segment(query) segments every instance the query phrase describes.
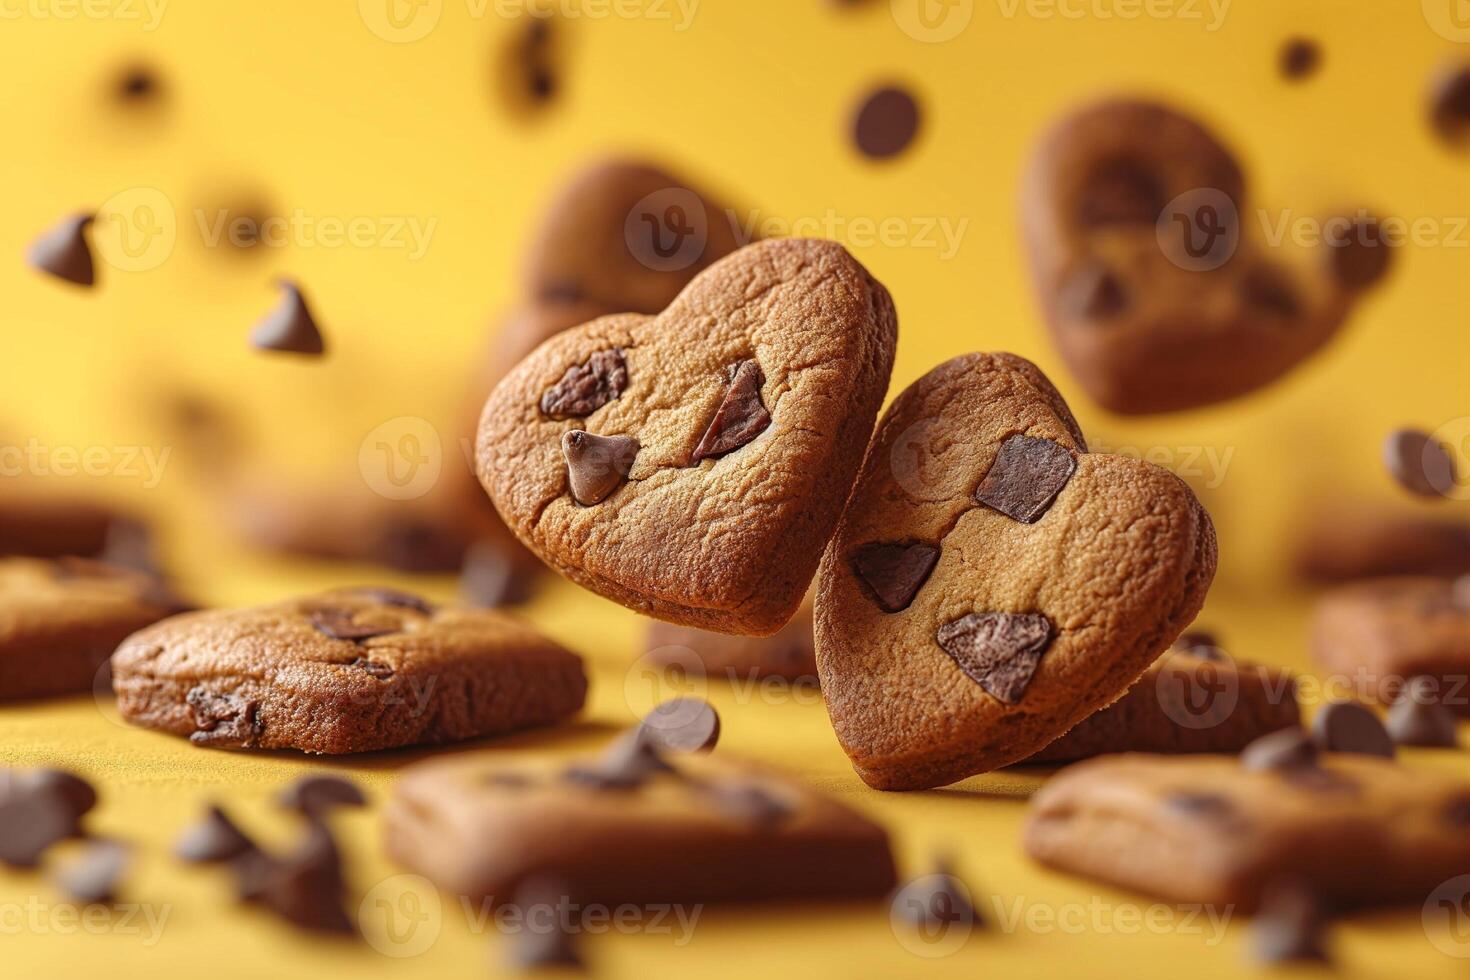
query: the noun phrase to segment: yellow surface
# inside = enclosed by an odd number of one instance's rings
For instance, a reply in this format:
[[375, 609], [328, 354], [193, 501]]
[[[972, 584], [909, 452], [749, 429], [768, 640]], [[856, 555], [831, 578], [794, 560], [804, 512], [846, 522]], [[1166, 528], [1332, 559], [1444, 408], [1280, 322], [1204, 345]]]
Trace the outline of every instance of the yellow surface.
[[[1307, 598], [1286, 591], [1280, 560], [1295, 519], [1334, 493], [1395, 498], [1375, 459], [1381, 434], [1404, 421], [1435, 428], [1462, 419], [1469, 347], [1464, 187], [1470, 160], [1439, 147], [1423, 121], [1430, 77], [1447, 59], [1470, 57], [1410, 0], [1235, 0], [1217, 24], [1204, 0], [1066, 2], [1069, 17], [1044, 4], [959, 0], [973, 18], [954, 40], [928, 44], [902, 31], [884, 0], [848, 12], [818, 0], [702, 0], [682, 31], [676, 4], [633, 3], [675, 18], [591, 16], [569, 21], [564, 99], [540, 119], [511, 114], [492, 91], [493, 57], [516, 29], [494, 0], [426, 0], [438, 26], [414, 43], [390, 43], [367, 29], [354, 0], [172, 0], [155, 23], [143, 0], [10, 0], [0, 5], [0, 69], [7, 79], [0, 159], [0, 291], [6, 311], [3, 436], [48, 447], [167, 447], [157, 419], [171, 396], [196, 391], [228, 405], [250, 429], [260, 472], [355, 477], [361, 441], [379, 424], [408, 415], [439, 426], [446, 467], [461, 460], [448, 424], [493, 315], [514, 303], [516, 258], [547, 197], [568, 170], [608, 148], [645, 152], [689, 173], [765, 221], [826, 220], [896, 295], [902, 326], [894, 391], [945, 357], [975, 349], [1020, 351], [1053, 373], [1097, 445], [1148, 448], [1178, 468], [1208, 449], [1229, 466], [1195, 475], [1221, 527], [1223, 568], [1205, 617], [1240, 655], [1302, 665]], [[1057, 364], [1025, 282], [1014, 203], [1019, 172], [1038, 130], [1066, 107], [1111, 90], [1161, 93], [1204, 112], [1243, 154], [1260, 204], [1304, 215], [1361, 202], [1390, 217], [1434, 219], [1442, 240], [1404, 249], [1393, 277], [1327, 352], [1273, 388], [1241, 402], [1169, 418], [1122, 422], [1091, 407]], [[602, 935], [585, 946], [599, 974], [730, 976], [1236, 976], [1245, 961], [1245, 931], [1234, 924], [1217, 944], [1207, 924], [1127, 934], [1145, 900], [1038, 870], [1021, 856], [1016, 840], [1033, 774], [994, 774], [942, 791], [890, 797], [866, 791], [851, 774], [818, 705], [726, 687], [710, 692], [726, 719], [725, 750], [778, 763], [873, 814], [890, 828], [907, 869], [921, 870], [937, 848], [952, 850], [993, 924], [1021, 905], [1041, 927], [992, 928], [946, 958], [919, 958], [894, 939], [883, 907], [707, 910], [687, 946], [668, 935]], [[243, 819], [265, 834], [290, 832], [267, 801], [288, 778], [325, 768], [357, 774], [380, 801], [413, 752], [331, 762], [214, 752], [117, 725], [107, 706], [81, 701], [0, 709], [0, 763], [72, 765], [105, 785], [97, 827], [140, 842], [140, 866], [124, 897], [168, 918], [155, 942], [142, 916], [79, 931], [44, 878], [0, 874], [0, 963], [5, 975], [474, 977], [494, 974], [501, 950], [446, 899], [427, 950], [409, 958], [305, 936], [231, 902], [221, 875], [178, 868], [165, 848], [207, 798], [238, 799]], [[270, 563], [227, 540], [187, 459], [175, 452], [156, 487], [121, 461], [94, 484], [163, 520], [167, 557], [196, 595], [221, 603], [267, 600], [308, 587], [383, 577], [370, 570]], [[630, 671], [642, 627], [632, 615], [562, 584], [530, 609], [530, 617], [595, 662], [592, 704], [580, 725], [470, 750], [589, 749], [649, 698], [644, 677]], [[316, 219], [434, 222], [427, 250], [325, 244], [306, 234], [245, 256], [203, 243], [199, 225], [218, 209], [253, 200]], [[114, 260], [91, 295], [41, 278], [23, 267], [26, 243], [68, 210], [102, 206], [130, 221], [160, 216], [159, 199], [176, 213], [175, 234], [131, 255], [105, 220], [98, 241]], [[1354, 917], [1337, 935], [1345, 975], [1441, 977], [1465, 970], [1426, 941], [1418, 910]], [[892, 77], [910, 83], [924, 99], [925, 131], [911, 154], [879, 166], [857, 159], [844, 138], [850, 107], [864, 88]], [[262, 357], [245, 347], [247, 329], [276, 299], [269, 280], [284, 273], [305, 282], [333, 351], [321, 364]], [[374, 887], [396, 873], [380, 852], [375, 814], [345, 817], [355, 895], [382, 921]], [[159, 109], [124, 109], [109, 96], [114, 73], [137, 58], [160, 68], [168, 95]], [[1300, 32], [1322, 40], [1327, 63], [1311, 82], [1289, 87], [1274, 72], [1279, 42]], [[910, 241], [858, 245], [858, 222], [897, 218]], [[938, 220], [965, 229], [952, 255], [921, 245], [921, 228]], [[1104, 926], [1044, 926], [1050, 912], [1066, 921], [1099, 902]], [[1463, 757], [1410, 753], [1409, 764], [1470, 769]]]

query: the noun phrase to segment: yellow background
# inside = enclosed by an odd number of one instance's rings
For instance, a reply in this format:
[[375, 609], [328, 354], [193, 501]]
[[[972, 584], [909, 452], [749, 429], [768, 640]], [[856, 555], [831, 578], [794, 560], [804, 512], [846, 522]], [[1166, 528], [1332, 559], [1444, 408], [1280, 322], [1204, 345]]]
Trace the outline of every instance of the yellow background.
[[[1232, 454], [1221, 486], [1203, 491], [1222, 532], [1222, 570], [1204, 618], [1238, 655], [1304, 666], [1305, 597], [1289, 590], [1281, 559], [1302, 516], [1339, 494], [1398, 499], [1376, 461], [1381, 435], [1404, 422], [1435, 428], [1462, 417], [1470, 342], [1465, 239], [1400, 251], [1394, 273], [1326, 352], [1272, 388], [1240, 402], [1170, 417], [1125, 422], [1096, 410], [1063, 372], [1040, 323], [1017, 242], [1017, 181], [1037, 132], [1066, 108], [1106, 92], [1158, 93], [1204, 114], [1242, 155], [1259, 205], [1307, 214], [1360, 203], [1392, 217], [1439, 219], [1448, 238], [1464, 214], [1470, 161], [1437, 143], [1424, 119], [1434, 72], [1470, 50], [1437, 33], [1414, 0], [1234, 0], [1216, 28], [1204, 0], [1152, 6], [1178, 16], [1100, 17], [1129, 3], [1072, 2], [1080, 18], [982, 0], [956, 39], [926, 44], [900, 29], [885, 0], [845, 8], [817, 0], [701, 0], [687, 29], [655, 17], [566, 20], [562, 98], [535, 118], [511, 112], [494, 89], [494, 58], [518, 29], [494, 4], [444, 0], [437, 27], [413, 43], [390, 43], [368, 29], [354, 0], [171, 0], [153, 30], [141, 0], [96, 0], [78, 16], [74, 0], [4, 0], [0, 22], [0, 133], [0, 285], [5, 322], [0, 435], [54, 446], [165, 446], [162, 411], [179, 393], [200, 393], [228, 407], [251, 432], [258, 471], [306, 480], [356, 472], [358, 444], [373, 427], [400, 416], [422, 416], [442, 428], [447, 466], [459, 460], [450, 424], [492, 321], [516, 301], [518, 255], [557, 183], [590, 156], [614, 150], [651, 155], [762, 219], [968, 220], [956, 255], [915, 245], [853, 247], [898, 300], [901, 333], [894, 392], [948, 356], [975, 349], [1022, 352], [1054, 376], [1097, 445], [1155, 448], [1176, 461], [1202, 447]], [[313, 975], [479, 977], [496, 970], [501, 950], [446, 903], [441, 936], [422, 956], [401, 958], [296, 933], [259, 912], [235, 909], [222, 875], [178, 868], [166, 846], [208, 797], [239, 799], [243, 818], [262, 833], [288, 833], [268, 799], [289, 777], [326, 768], [358, 774], [380, 801], [412, 752], [330, 762], [212, 752], [118, 725], [107, 707], [85, 700], [0, 709], [0, 763], [70, 765], [105, 783], [96, 827], [140, 842], [139, 866], [124, 898], [172, 908], [161, 941], [0, 927], [6, 975]], [[585, 955], [606, 975], [1001, 976], [1235, 975], [1245, 962], [1245, 929], [1225, 937], [989, 929], [949, 958], [921, 960], [894, 940], [884, 907], [707, 909], [689, 947], [652, 935], [591, 937]], [[1016, 838], [1035, 773], [991, 774], [939, 792], [880, 797], [852, 777], [818, 704], [777, 704], [724, 687], [710, 693], [726, 718], [725, 750], [781, 764], [871, 813], [890, 827], [907, 871], [922, 871], [936, 848], [951, 849], [994, 924], [992, 897], [1060, 910], [1091, 901], [1142, 908], [1148, 901], [1038, 870], [1020, 855]], [[162, 520], [166, 558], [193, 593], [218, 604], [266, 600], [315, 586], [385, 578], [373, 570], [271, 562], [232, 543], [202, 495], [198, 475], [177, 451], [156, 489], [119, 474], [99, 486]], [[588, 750], [639, 708], [637, 618], [562, 583], [534, 603], [528, 615], [593, 662], [594, 688], [585, 721], [564, 731], [530, 734], [476, 750]], [[100, 267], [101, 286], [89, 294], [37, 276], [22, 261], [28, 241], [63, 215], [141, 188], [160, 193], [178, 215], [173, 253], [150, 269]], [[399, 249], [292, 245], [244, 254], [203, 244], [195, 214], [258, 200], [277, 213], [437, 221], [426, 255], [415, 261]], [[1337, 933], [1344, 973], [1458, 976], [1465, 966], [1430, 946], [1415, 910], [1355, 917]], [[846, 138], [853, 103], [870, 86], [893, 78], [912, 86], [923, 102], [924, 130], [910, 153], [883, 164], [858, 159]], [[322, 363], [260, 356], [245, 344], [250, 325], [276, 302], [271, 279], [286, 273], [304, 282], [332, 350]], [[355, 901], [395, 871], [380, 854], [374, 814], [345, 817]], [[1317, 77], [1291, 86], [1275, 72], [1279, 44], [1296, 33], [1319, 39], [1327, 60]], [[166, 88], [161, 106], [124, 107], [111, 95], [116, 74], [134, 61], [156, 66]], [[42, 877], [0, 874], [0, 908], [58, 897]], [[1409, 752], [1411, 764], [1470, 769], [1461, 756]], [[405, 583], [447, 598], [449, 579]]]

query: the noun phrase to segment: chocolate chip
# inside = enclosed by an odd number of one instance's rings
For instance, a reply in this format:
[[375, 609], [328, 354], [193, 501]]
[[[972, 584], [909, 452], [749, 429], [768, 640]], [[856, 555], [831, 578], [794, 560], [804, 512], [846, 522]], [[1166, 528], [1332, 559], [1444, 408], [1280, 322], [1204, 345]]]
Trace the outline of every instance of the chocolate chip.
[[1385, 724], [1386, 730], [1397, 745], [1419, 747], [1458, 747], [1457, 720], [1453, 712], [1440, 702], [1438, 696], [1438, 681], [1429, 677], [1416, 677], [1409, 682], [1388, 712]]
[[1076, 471], [1077, 462], [1072, 453], [1060, 444], [1047, 439], [1014, 434], [1004, 441], [991, 468], [975, 493], [976, 501], [1023, 523], [1034, 523], [1047, 511]]
[[174, 844], [173, 853], [181, 860], [192, 863], [215, 863], [233, 860], [255, 849], [256, 845], [228, 816], [219, 806], [210, 806], [202, 820], [185, 831]]
[[414, 610], [430, 616], [434, 611], [434, 606], [427, 600], [410, 593], [386, 587], [361, 587], [350, 590], [355, 594], [386, 605]]
[[276, 308], [256, 325], [250, 339], [252, 345], [258, 349], [309, 355], [322, 355], [325, 350], [324, 341], [299, 287], [294, 282], [283, 280], [279, 284], [283, 292], [282, 299]]
[[1465, 66], [1448, 73], [1439, 83], [1433, 95], [1431, 117], [1435, 129], [1446, 142], [1458, 148], [1470, 143], [1470, 66]]
[[159, 94], [161, 87], [159, 80], [152, 70], [145, 66], [138, 65], [128, 68], [119, 76], [117, 84], [117, 95], [126, 102], [139, 103], [149, 101]]
[[645, 741], [636, 729], [618, 737], [603, 755], [591, 763], [576, 764], [568, 768], [563, 775], [566, 780], [595, 789], [624, 791], [638, 788], [651, 777], [660, 773], [671, 773], [675, 771], [661, 756], [656, 746]]
[[1268, 265], [1256, 265], [1241, 280], [1242, 295], [1248, 307], [1266, 314], [1284, 319], [1293, 319], [1300, 314], [1300, 305], [1290, 280], [1280, 270]]
[[525, 26], [515, 53], [516, 66], [526, 93], [534, 102], [544, 102], [551, 99], [557, 88], [556, 80], [552, 67], [552, 52], [553, 32], [550, 18], [533, 15]]
[[947, 929], [972, 927], [982, 921], [968, 895], [968, 891], [952, 872], [947, 861], [939, 861], [935, 871], [910, 881], [891, 898], [890, 906], [895, 916], [901, 918], [928, 935], [942, 937]]
[[358, 657], [351, 662], [350, 666], [362, 670], [370, 676], [378, 680], [387, 680], [392, 678], [395, 673], [394, 667], [386, 663], [362, 657]]
[[366, 806], [367, 800], [358, 786], [349, 780], [334, 776], [309, 776], [298, 780], [286, 789], [280, 799], [281, 805], [315, 819], [321, 819], [338, 807], [360, 808]]
[[1280, 69], [1283, 76], [1292, 81], [1304, 80], [1319, 69], [1322, 59], [1322, 53], [1318, 44], [1310, 39], [1298, 37], [1288, 40], [1282, 47], [1280, 57]]
[[22, 791], [11, 791], [0, 797], [0, 863], [16, 868], [35, 868], [46, 849], [74, 834], [76, 825], [70, 809], [60, 797], [53, 794]]
[[930, 576], [940, 556], [940, 548], [920, 542], [907, 543], [873, 543], [860, 547], [848, 560], [854, 573], [868, 588], [874, 601], [886, 612], [895, 613], [907, 608]]
[[570, 901], [566, 884], [558, 879], [548, 876], [539, 876], [524, 881], [515, 892], [512, 903], [520, 910], [520, 928], [510, 934], [509, 957], [512, 967], [521, 970], [555, 969], [578, 970], [585, 968], [566, 917], [562, 913]]
[[579, 505], [590, 506], [601, 502], [610, 496], [624, 483], [641, 447], [636, 439], [623, 435], [607, 437], [576, 430], [565, 433], [562, 438], [562, 451], [567, 462], [568, 478], [572, 495]]
[[350, 933], [355, 931], [354, 924], [343, 908], [345, 889], [339, 852], [334, 838], [324, 825], [313, 821], [308, 828], [306, 840], [296, 852], [265, 867], [266, 875], [259, 892], [259, 899], [268, 907], [297, 927], [320, 932]]
[[1253, 943], [1257, 957], [1267, 963], [1302, 961], [1326, 962], [1329, 958], [1323, 944], [1327, 922], [1321, 903], [1306, 883], [1295, 880], [1277, 880], [1270, 883], [1263, 891], [1260, 907], [1252, 923]]
[[95, 281], [94, 263], [85, 230], [96, 220], [93, 214], [77, 214], [68, 217], [36, 239], [26, 253], [30, 265], [57, 278], [82, 286], [91, 287]]
[[329, 608], [310, 612], [309, 619], [311, 625], [318, 631], [334, 639], [351, 641], [359, 644], [368, 639], [399, 632], [397, 627], [354, 623], [355, 614], [352, 610]]
[[1235, 808], [1228, 799], [1218, 794], [1209, 792], [1180, 791], [1169, 794], [1164, 800], [1165, 805], [1186, 814], [1217, 820], [1233, 818], [1236, 814]]
[[475, 542], [467, 549], [460, 576], [459, 593], [464, 602], [485, 608], [519, 605], [527, 601], [532, 593], [531, 573], [522, 565], [513, 560], [504, 543], [488, 539]]
[[101, 840], [88, 845], [79, 858], [59, 870], [55, 876], [56, 883], [73, 901], [83, 904], [99, 904], [111, 902], [116, 896], [117, 887], [129, 864], [129, 848], [119, 841]]
[[721, 812], [735, 820], [765, 828], [773, 827], [790, 817], [794, 812], [791, 805], [753, 782], [728, 780], [702, 786], [702, 791]]
[[252, 848], [230, 860], [230, 867], [234, 877], [237, 897], [242, 901], [250, 902], [259, 901], [263, 896], [279, 863], [271, 855], [257, 848]]
[[1375, 713], [1362, 704], [1350, 701], [1335, 701], [1327, 704], [1318, 712], [1313, 722], [1312, 735], [1318, 747], [1324, 751], [1368, 755], [1392, 759], [1395, 754], [1394, 743]]
[[216, 694], [200, 685], [187, 692], [186, 698], [196, 730], [189, 737], [194, 744], [218, 747], [247, 747], [253, 744], [264, 727], [257, 715], [259, 704], [256, 700], [233, 694]]
[[1063, 305], [1081, 318], [1096, 320], [1113, 318], [1128, 307], [1128, 297], [1120, 280], [1106, 265], [1097, 261], [1088, 261], [1076, 269], [1063, 284], [1061, 293]]
[[762, 401], [761, 394], [765, 376], [756, 360], [746, 360], [729, 369], [727, 380], [728, 387], [722, 402], [693, 453], [691, 461], [697, 463], [707, 458], [724, 455], [749, 443], [770, 425], [772, 419]]
[[1406, 490], [1420, 496], [1433, 498], [1450, 496], [1456, 490], [1457, 478], [1455, 461], [1447, 448], [1429, 434], [1416, 429], [1399, 429], [1390, 434], [1383, 444], [1383, 462], [1395, 480]]
[[1261, 736], [1252, 742], [1241, 752], [1240, 761], [1243, 768], [1252, 772], [1283, 771], [1301, 767], [1315, 767], [1318, 761], [1318, 748], [1308, 734], [1299, 728], [1292, 727]]
[[1044, 615], [997, 613], [969, 614], [942, 626], [937, 633], [937, 641], [966, 675], [992, 695], [1008, 705], [1017, 704], [1022, 698], [1053, 635], [1052, 625]]
[[1132, 225], [1152, 225], [1157, 221], [1167, 202], [1161, 181], [1149, 166], [1133, 158], [1121, 157], [1104, 161], [1090, 173], [1081, 189], [1077, 205], [1077, 217], [1085, 228], [1119, 224]]
[[895, 85], [876, 89], [865, 97], [858, 110], [853, 124], [852, 137], [857, 148], [863, 155], [873, 159], [887, 159], [899, 154], [909, 147], [917, 135], [922, 119], [917, 99], [908, 91]]
[[1387, 273], [1392, 261], [1392, 246], [1382, 237], [1380, 222], [1374, 217], [1359, 217], [1352, 220], [1347, 231], [1334, 233], [1328, 237], [1329, 270], [1343, 287], [1350, 290], [1362, 290], [1376, 283]]
[[543, 414], [553, 419], [585, 418], [622, 394], [628, 383], [628, 373], [623, 353], [619, 348], [594, 352], [585, 363], [568, 368], [560, 380], [544, 392], [540, 402], [540, 409]]
[[642, 721], [638, 727], [638, 737], [658, 751], [681, 753], [705, 752], [713, 749], [719, 738], [721, 727], [719, 715], [712, 705], [700, 698], [682, 697], [664, 702], [655, 707]]
[[88, 781], [70, 772], [56, 769], [41, 769], [24, 774], [25, 791], [50, 796], [59, 802], [69, 815], [76, 827], [82, 818], [95, 807], [99, 797], [96, 790]]

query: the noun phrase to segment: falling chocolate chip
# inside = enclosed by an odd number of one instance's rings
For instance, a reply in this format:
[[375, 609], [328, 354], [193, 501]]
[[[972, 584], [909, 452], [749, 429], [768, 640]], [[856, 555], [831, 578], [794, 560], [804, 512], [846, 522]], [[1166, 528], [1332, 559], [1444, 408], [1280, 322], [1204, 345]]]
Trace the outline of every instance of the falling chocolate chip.
[[859, 151], [870, 159], [886, 159], [898, 155], [910, 146], [919, 131], [921, 114], [917, 99], [908, 91], [895, 85], [877, 89], [865, 97], [854, 118], [852, 138]]
[[1128, 297], [1120, 280], [1106, 265], [1097, 261], [1088, 261], [1076, 269], [1063, 284], [1061, 293], [1063, 305], [1082, 318], [1093, 320], [1109, 319], [1124, 311], [1128, 305]]
[[600, 757], [590, 763], [579, 763], [568, 768], [563, 775], [566, 780], [595, 789], [624, 791], [638, 788], [656, 774], [676, 771], [661, 756], [657, 746], [645, 741], [636, 729], [620, 735]]
[[95, 221], [95, 215], [82, 213], [70, 216], [35, 240], [28, 250], [27, 257], [30, 265], [57, 278], [82, 286], [91, 287], [95, 281], [94, 261], [85, 231]]
[[[509, 935], [509, 959], [512, 967], [521, 970], [557, 969], [578, 970], [585, 968], [576, 948], [575, 939], [563, 910], [570, 902], [566, 883], [551, 876], [537, 876], [524, 881], [517, 889], [513, 898], [513, 905], [520, 910], [520, 928]], [[554, 914], [543, 914], [548, 910]]]
[[1111, 225], [1154, 225], [1168, 202], [1162, 184], [1150, 167], [1135, 159], [1124, 157], [1104, 161], [1091, 172], [1080, 190], [1077, 205], [1078, 221], [1087, 228]]
[[367, 801], [360, 788], [353, 782], [337, 776], [310, 776], [297, 780], [284, 791], [280, 800], [281, 805], [315, 819], [321, 819], [338, 807], [358, 808], [366, 806]]
[[519, 605], [527, 601], [532, 595], [532, 574], [524, 563], [516, 562], [508, 550], [508, 545], [498, 540], [484, 539], [473, 543], [467, 550], [460, 575], [459, 594], [466, 603], [485, 608]]
[[192, 721], [196, 729], [189, 737], [194, 744], [218, 747], [248, 747], [254, 744], [263, 727], [258, 715], [259, 701], [236, 694], [217, 694], [202, 686], [196, 686], [187, 693], [186, 702], [190, 709]]
[[721, 727], [719, 715], [712, 705], [700, 698], [682, 697], [663, 702], [650, 711], [638, 727], [638, 737], [660, 752], [687, 753], [712, 751], [719, 738]]
[[58, 871], [55, 876], [56, 883], [73, 901], [82, 904], [101, 904], [111, 902], [116, 896], [117, 887], [127, 869], [130, 859], [129, 847], [121, 842], [112, 840], [99, 840], [88, 845], [81, 856]]
[[367, 599], [391, 606], [411, 609], [430, 616], [434, 611], [434, 605], [427, 600], [414, 594], [391, 588], [373, 586], [351, 589], [353, 593]]
[[346, 609], [320, 609], [312, 612], [309, 616], [310, 623], [318, 631], [334, 639], [351, 641], [357, 643], [376, 637], [399, 632], [398, 627], [361, 624], [354, 623], [354, 612]]
[[894, 915], [921, 930], [924, 935], [943, 937], [950, 928], [970, 929], [982, 921], [972, 902], [968, 890], [952, 870], [947, 859], [937, 861], [935, 871], [908, 882], [890, 898], [890, 907]]
[[641, 447], [636, 439], [623, 435], [606, 437], [575, 430], [564, 434], [562, 438], [562, 450], [567, 463], [568, 479], [573, 499], [585, 506], [595, 505], [608, 498], [624, 483]]
[[1322, 751], [1368, 755], [1392, 759], [1395, 754], [1394, 743], [1374, 712], [1360, 703], [1349, 701], [1333, 701], [1324, 706], [1314, 718], [1312, 730], [1313, 740]]
[[116, 91], [119, 98], [126, 103], [139, 104], [154, 101], [161, 91], [161, 83], [153, 70], [143, 65], [135, 65], [127, 68], [119, 75], [116, 86]]
[[1038, 614], [997, 613], [969, 614], [942, 626], [937, 633], [937, 641], [964, 673], [993, 696], [1010, 706], [1020, 702], [1053, 635], [1052, 625], [1045, 616]]
[[219, 806], [210, 806], [202, 820], [185, 830], [174, 844], [173, 854], [181, 860], [191, 863], [214, 863], [231, 861], [255, 849], [256, 845], [228, 816]]
[[276, 859], [259, 848], [251, 848], [230, 860], [230, 868], [233, 874], [237, 897], [242, 901], [253, 902], [261, 900], [278, 865]]
[[698, 463], [704, 459], [723, 455], [748, 444], [770, 425], [771, 417], [764, 405], [760, 394], [765, 376], [756, 360], [745, 360], [729, 370], [727, 391], [722, 402], [692, 455], [691, 463]]
[[1292, 727], [1262, 736], [1253, 741], [1241, 752], [1240, 763], [1245, 770], [1254, 772], [1283, 771], [1304, 767], [1315, 767], [1318, 762], [1318, 748], [1308, 734], [1299, 728]]
[[744, 780], [723, 780], [715, 783], [702, 785], [700, 789], [719, 811], [732, 819], [762, 828], [771, 828], [783, 822], [793, 814], [793, 807], [764, 788], [752, 782]]
[[258, 897], [265, 905], [297, 927], [318, 932], [352, 933], [356, 928], [342, 905], [345, 893], [340, 854], [333, 836], [323, 824], [313, 821], [308, 828], [306, 839], [296, 852], [271, 864]]
[[75, 827], [79, 827], [81, 819], [94, 808], [98, 801], [97, 791], [89, 782], [73, 773], [57, 769], [40, 769], [24, 774], [25, 791], [49, 796], [57, 801], [67, 812]]
[[279, 283], [284, 295], [276, 308], [256, 325], [251, 335], [251, 344], [258, 349], [309, 355], [322, 355], [325, 350], [324, 341], [299, 287], [294, 282], [283, 280]]
[[1383, 463], [1395, 480], [1405, 489], [1419, 496], [1433, 498], [1450, 496], [1456, 490], [1457, 478], [1455, 461], [1447, 448], [1429, 434], [1416, 429], [1399, 429], [1390, 434], [1383, 444]]
[[1393, 246], [1383, 237], [1379, 220], [1368, 215], [1349, 220], [1347, 231], [1334, 232], [1327, 237], [1329, 268], [1340, 285], [1349, 290], [1363, 290], [1376, 283], [1387, 273], [1391, 265]]
[[47, 849], [75, 833], [75, 821], [68, 806], [57, 795], [22, 791], [11, 791], [0, 797], [0, 863], [16, 868], [33, 868]]
[[1388, 712], [1384, 726], [1395, 743], [1400, 746], [1453, 748], [1458, 746], [1457, 716], [1438, 699], [1438, 682], [1432, 677], [1415, 677], [1408, 683]]
[[1329, 960], [1324, 943], [1327, 921], [1320, 902], [1306, 883], [1296, 880], [1276, 880], [1264, 887], [1260, 906], [1252, 924], [1253, 943], [1257, 957], [1267, 963], [1306, 961], [1325, 962]]
[[1241, 289], [1244, 300], [1251, 309], [1283, 319], [1292, 319], [1300, 314], [1300, 306], [1292, 285], [1284, 273], [1271, 265], [1257, 265], [1250, 270], [1241, 281]]
[[874, 543], [862, 546], [850, 557], [849, 562], [854, 573], [869, 589], [878, 606], [886, 612], [895, 613], [907, 608], [930, 576], [940, 556], [940, 548], [920, 542], [908, 543]]
[[1458, 149], [1470, 144], [1470, 66], [1460, 66], [1441, 77], [1433, 94], [1431, 106], [1431, 120], [1437, 132], [1445, 142]]
[[1289, 40], [1282, 46], [1279, 65], [1282, 75], [1289, 80], [1298, 81], [1306, 79], [1317, 71], [1322, 61], [1321, 47], [1312, 39], [1297, 37]]
[[540, 409], [543, 414], [553, 419], [585, 418], [622, 394], [627, 386], [629, 377], [623, 352], [616, 348], [594, 352], [585, 363], [568, 368], [560, 380], [544, 393], [540, 402]]
[[1003, 443], [992, 466], [975, 493], [976, 501], [1023, 523], [1035, 523], [1050, 507], [1076, 471], [1077, 461], [1071, 452], [1059, 444], [1048, 439], [1013, 434]]

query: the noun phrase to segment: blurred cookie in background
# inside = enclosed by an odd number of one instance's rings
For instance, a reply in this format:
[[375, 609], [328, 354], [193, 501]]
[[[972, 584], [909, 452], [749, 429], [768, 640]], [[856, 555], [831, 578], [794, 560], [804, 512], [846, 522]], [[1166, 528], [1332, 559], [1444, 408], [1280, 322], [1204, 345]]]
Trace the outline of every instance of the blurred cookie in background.
[[132, 521], [130, 517], [97, 500], [43, 484], [39, 481], [9, 479], [0, 484], [0, 554], [43, 557], [70, 556], [93, 557], [101, 555], [107, 550], [110, 534], [117, 522]]
[[1310, 584], [1333, 584], [1361, 579], [1408, 575], [1455, 576], [1470, 573], [1470, 515], [1458, 515], [1447, 511], [1362, 501], [1317, 505], [1305, 516], [1296, 544], [1293, 563], [1298, 578]]
[[728, 635], [657, 621], [650, 623], [645, 642], [645, 662], [659, 668], [680, 668], [709, 677], [742, 680], [760, 677], [776, 677], [817, 686], [812, 597], [809, 593], [793, 619], [774, 634], [764, 637]]

